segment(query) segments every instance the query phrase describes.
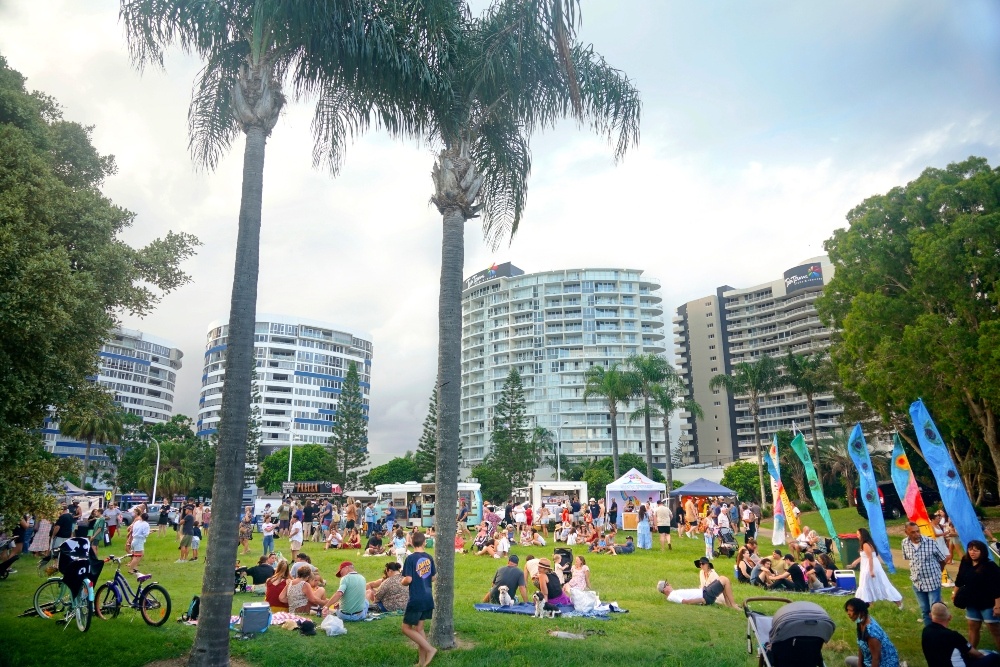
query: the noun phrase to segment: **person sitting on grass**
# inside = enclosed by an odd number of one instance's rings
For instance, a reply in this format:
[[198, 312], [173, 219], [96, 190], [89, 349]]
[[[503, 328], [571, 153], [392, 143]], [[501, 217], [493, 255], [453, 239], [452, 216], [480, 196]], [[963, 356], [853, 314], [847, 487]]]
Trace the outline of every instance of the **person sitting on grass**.
[[795, 557], [791, 554], [787, 554], [783, 557], [785, 568], [785, 572], [774, 575], [771, 579], [769, 586], [771, 588], [780, 588], [800, 592], [805, 592], [809, 589], [806, 581], [805, 574], [801, 567], [795, 563]]
[[510, 542], [507, 536], [509, 534], [505, 531], [500, 531], [495, 537], [494, 542], [496, 549], [494, 556], [496, 558], [501, 558], [506, 556], [510, 550]]
[[398, 562], [392, 561], [386, 563], [382, 578], [366, 583], [366, 596], [372, 609], [380, 613], [403, 611], [406, 607], [409, 597], [408, 588], [402, 585], [401, 566]]
[[721, 594], [727, 606], [739, 609], [735, 601], [730, 580], [724, 576], [718, 575], [711, 560], [704, 557], [693, 562], [699, 569], [699, 579], [703, 595], [704, 604], [712, 604]]
[[461, 532], [456, 532], [454, 544], [455, 553], [465, 553], [465, 541], [463, 537]]
[[478, 556], [484, 556], [484, 555], [492, 557], [496, 555], [496, 547], [492, 539], [487, 539], [482, 548], [474, 553]]
[[932, 623], [924, 628], [922, 634], [922, 648], [928, 667], [952, 667], [955, 663], [973, 667], [995, 667], [1000, 665], [1000, 654], [992, 653], [984, 654], [975, 648], [958, 632], [947, 628], [952, 616], [947, 606], [939, 601], [931, 605], [930, 614]]
[[310, 565], [298, 568], [297, 575], [287, 585], [278, 597], [280, 601], [288, 604], [289, 612], [297, 614], [310, 614], [313, 606], [322, 606], [326, 604], [325, 591], [320, 584], [319, 571]]
[[736, 557], [736, 568], [737, 580], [742, 583], [751, 583], [755, 565], [750, 557], [750, 551], [745, 547], [740, 547]]
[[830, 587], [830, 581], [826, 569], [816, 558], [812, 553], [806, 553], [803, 557], [802, 563], [798, 566], [804, 570], [809, 590], [816, 590]]
[[531, 545], [536, 546], [546, 546], [546, 540], [539, 534], [537, 530], [533, 528], [532, 531], [532, 536]]
[[[360, 549], [361, 545], [360, 536], [357, 529], [351, 529], [348, 533], [341, 547], [344, 549]], [[333, 532], [332, 528], [329, 532]]]
[[571, 606], [572, 602], [568, 595], [563, 591], [561, 578], [553, 570], [551, 562], [545, 558], [541, 558], [538, 563], [538, 580], [537, 584], [545, 599], [549, 604], [561, 606]]
[[287, 585], [290, 579], [287, 560], [280, 559], [276, 562], [275, 573], [265, 583], [265, 599], [270, 606], [272, 612], [288, 611], [288, 607], [287, 602], [282, 602], [280, 598], [282, 592]]
[[611, 545], [608, 553], [611, 555], [626, 555], [634, 553], [635, 549], [634, 540], [633, 536], [628, 536], [624, 545], [619, 546]]
[[372, 556], [383, 555], [385, 551], [382, 539], [382, 535], [379, 531], [375, 530], [368, 539], [365, 548], [365, 555]]
[[362, 621], [366, 618], [369, 608], [369, 603], [365, 595], [366, 583], [364, 577], [354, 569], [354, 565], [349, 561], [343, 561], [338, 568], [337, 577], [342, 580], [338, 591], [334, 593], [326, 604], [327, 610], [323, 610], [324, 615], [331, 609], [336, 608], [336, 616], [344, 621]]
[[491, 588], [484, 597], [482, 601], [486, 603], [500, 604], [499, 591], [500, 586], [506, 586], [513, 599], [515, 592], [520, 593], [522, 603], [528, 600], [525, 574], [519, 567], [519, 559], [517, 555], [511, 554], [508, 558], [507, 564], [497, 570], [493, 578]]
[[290, 575], [293, 579], [297, 576], [299, 568], [302, 567], [311, 566], [311, 559], [306, 553], [298, 553], [294, 559], [290, 567]]
[[532, 546], [532, 532], [530, 526], [525, 526], [522, 530], [518, 542], [520, 546]]
[[275, 574], [275, 570], [273, 566], [275, 559], [273, 555], [267, 556], [261, 556], [255, 566], [249, 567], [238, 567], [235, 572], [245, 574], [250, 576], [254, 586], [265, 584], [267, 580]]

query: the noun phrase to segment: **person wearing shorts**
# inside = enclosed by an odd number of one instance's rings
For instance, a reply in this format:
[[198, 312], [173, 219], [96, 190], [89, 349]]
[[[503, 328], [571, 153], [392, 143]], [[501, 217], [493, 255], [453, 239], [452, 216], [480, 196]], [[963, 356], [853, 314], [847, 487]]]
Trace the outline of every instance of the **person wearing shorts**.
[[288, 501], [286, 500], [280, 505], [278, 515], [279, 520], [278, 527], [278, 532], [279, 536], [288, 536], [290, 525], [289, 519], [290, 515], [290, 509]]
[[425, 534], [417, 532], [412, 538], [413, 553], [406, 558], [402, 571], [403, 576], [402, 585], [409, 587], [409, 599], [405, 610], [401, 629], [404, 635], [416, 644], [418, 651], [418, 664], [425, 667], [432, 661], [437, 651], [428, 641], [424, 629], [424, 621], [431, 619], [434, 605], [432, 593], [432, 586], [436, 570], [434, 560], [424, 550]]
[[144, 554], [144, 544], [149, 535], [150, 531], [148, 523], [148, 513], [142, 513], [134, 520], [131, 530], [131, 550], [132, 558], [127, 567], [131, 573], [137, 572], [138, 565], [142, 559]]

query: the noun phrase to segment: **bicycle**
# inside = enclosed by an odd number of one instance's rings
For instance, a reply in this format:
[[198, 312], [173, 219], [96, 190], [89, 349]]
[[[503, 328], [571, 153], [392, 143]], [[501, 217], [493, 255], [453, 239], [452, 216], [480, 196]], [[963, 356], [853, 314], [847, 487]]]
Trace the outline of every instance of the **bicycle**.
[[101, 620], [108, 620], [119, 615], [123, 602], [133, 609], [137, 610], [148, 625], [156, 627], [162, 626], [169, 619], [171, 608], [171, 601], [167, 590], [156, 582], [143, 586], [142, 584], [152, 578], [152, 575], [137, 573], [138, 587], [133, 591], [128, 581], [121, 572], [122, 561], [133, 556], [128, 554], [122, 557], [109, 555], [104, 562], [112, 561], [118, 566], [112, 579], [98, 587], [95, 596], [94, 612]]
[[93, 587], [89, 579], [84, 578], [78, 594], [74, 597], [69, 586], [62, 577], [52, 577], [38, 587], [34, 595], [33, 601], [35, 610], [40, 618], [54, 618], [60, 614], [64, 614], [64, 630], [74, 619], [78, 628], [81, 632], [87, 632], [90, 626], [92, 614]]

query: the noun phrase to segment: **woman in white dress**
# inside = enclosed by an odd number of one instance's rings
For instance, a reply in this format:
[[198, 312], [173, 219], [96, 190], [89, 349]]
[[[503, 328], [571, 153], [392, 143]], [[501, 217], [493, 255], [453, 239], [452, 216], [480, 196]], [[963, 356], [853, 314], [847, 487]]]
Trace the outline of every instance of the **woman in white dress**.
[[861, 556], [849, 566], [853, 568], [860, 563], [860, 573], [856, 595], [861, 599], [870, 604], [879, 600], [885, 600], [895, 603], [899, 609], [903, 609], [902, 595], [891, 583], [884, 571], [870, 533], [866, 528], [859, 528], [858, 536], [861, 547]]

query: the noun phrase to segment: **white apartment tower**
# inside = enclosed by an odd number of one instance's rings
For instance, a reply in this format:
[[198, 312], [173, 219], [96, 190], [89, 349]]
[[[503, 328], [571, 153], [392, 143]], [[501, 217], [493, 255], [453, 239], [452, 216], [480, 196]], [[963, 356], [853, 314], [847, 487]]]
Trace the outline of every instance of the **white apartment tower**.
[[[799, 355], [821, 352], [829, 347], [831, 331], [821, 324], [814, 303], [831, 279], [834, 269], [827, 256], [809, 258], [784, 272], [781, 279], [746, 288], [719, 287], [716, 294], [681, 305], [673, 319], [678, 370], [687, 381], [691, 393], [706, 413], [705, 420], [696, 422], [690, 415], [682, 415], [681, 440], [687, 461], [701, 463], [726, 462], [755, 455], [753, 423], [746, 396], [729, 397], [725, 391], [708, 388], [711, 378], [720, 373], [731, 373], [734, 366], [743, 361], [751, 362], [765, 355], [775, 357], [779, 362], [791, 351]], [[784, 386], [761, 401], [760, 429], [762, 444], [769, 443], [776, 431], [796, 429], [810, 435], [810, 422], [805, 396], [790, 386]], [[838, 428], [842, 407], [836, 404], [831, 393], [815, 396], [817, 431], [821, 434]]]
[[[331, 435], [342, 384], [352, 361], [357, 366], [364, 405], [367, 412], [372, 358], [371, 335], [346, 330], [330, 324], [304, 318], [258, 313], [255, 328], [255, 349], [257, 382], [260, 393], [263, 438], [260, 451], [260, 458], [291, 444], [325, 444]], [[197, 424], [198, 436], [208, 437], [217, 432], [225, 377], [225, 360], [229, 325], [223, 320], [209, 324]]]
[[[660, 282], [636, 269], [595, 268], [557, 270], [528, 274], [507, 263], [481, 271], [465, 281], [463, 293], [461, 440], [463, 466], [473, 466], [482, 461], [489, 451], [494, 406], [499, 399], [505, 379], [513, 367], [522, 376], [528, 413], [534, 425], [551, 430], [562, 454], [575, 459], [611, 456], [610, 417], [605, 403], [597, 397], [583, 402], [586, 369], [594, 365], [609, 366], [632, 355], [665, 352], [663, 313], [659, 292]], [[644, 437], [642, 421], [629, 422], [634, 403], [618, 413], [619, 451], [644, 455]], [[654, 419], [652, 434], [654, 463], [661, 468], [665, 465], [663, 428]]]

